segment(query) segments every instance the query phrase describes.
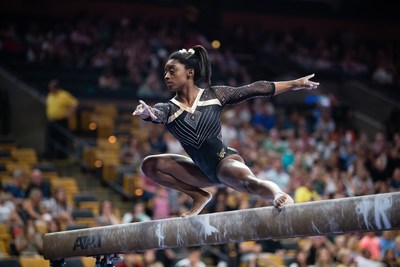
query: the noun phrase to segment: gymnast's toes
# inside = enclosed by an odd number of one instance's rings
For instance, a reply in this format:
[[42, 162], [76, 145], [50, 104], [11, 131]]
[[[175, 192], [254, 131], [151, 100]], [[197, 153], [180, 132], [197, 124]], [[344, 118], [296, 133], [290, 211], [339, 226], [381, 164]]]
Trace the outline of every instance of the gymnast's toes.
[[278, 209], [281, 209], [288, 204], [293, 204], [294, 202], [292, 198], [287, 194], [282, 192], [278, 192], [280, 193], [275, 194], [275, 197], [273, 203], [274, 207]]

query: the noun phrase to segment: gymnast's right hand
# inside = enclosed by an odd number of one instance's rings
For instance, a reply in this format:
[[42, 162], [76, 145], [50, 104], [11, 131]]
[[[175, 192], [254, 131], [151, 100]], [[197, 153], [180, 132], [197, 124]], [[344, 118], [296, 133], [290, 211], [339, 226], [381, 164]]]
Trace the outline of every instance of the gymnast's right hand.
[[140, 100], [139, 99], [139, 103], [140, 103], [136, 108], [132, 115], [136, 116], [140, 116], [142, 118], [146, 118], [150, 116], [151, 119], [157, 119], [157, 118], [153, 112], [150, 106], [147, 105], [144, 101]]

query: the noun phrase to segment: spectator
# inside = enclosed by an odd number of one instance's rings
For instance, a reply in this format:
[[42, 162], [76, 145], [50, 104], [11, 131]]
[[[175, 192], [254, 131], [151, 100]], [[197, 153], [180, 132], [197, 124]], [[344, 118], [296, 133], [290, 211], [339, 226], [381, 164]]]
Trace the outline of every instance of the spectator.
[[4, 29], [0, 32], [0, 36], [2, 40], [2, 44], [1, 48], [4, 52], [17, 55], [18, 54], [22, 51], [23, 51], [24, 44], [18, 32], [18, 30], [15, 22], [10, 22], [6, 25], [6, 29]]
[[268, 132], [269, 136], [263, 142], [263, 147], [267, 152], [276, 154], [280, 154], [285, 152], [287, 148], [287, 143], [282, 140], [280, 136], [280, 132], [277, 128], [273, 128]]
[[3, 190], [0, 190], [0, 224], [5, 224], [9, 227], [22, 226], [23, 222], [17, 211], [17, 209], [14, 203], [11, 199], [11, 195], [7, 192]]
[[126, 144], [122, 146], [120, 153], [120, 159], [121, 165], [118, 171], [122, 174], [127, 173], [136, 173], [139, 171], [139, 167], [143, 158], [150, 153], [150, 148], [148, 144], [140, 141], [137, 137], [131, 135], [128, 140]]
[[164, 132], [162, 128], [156, 127], [159, 125], [152, 125], [151, 130], [150, 128], [149, 136], [147, 140], [150, 147], [150, 153], [166, 153], [168, 148], [167, 145], [166, 141], [164, 137]]
[[307, 249], [307, 263], [310, 265], [314, 265], [318, 264], [318, 261], [326, 263], [330, 261], [331, 260], [331, 256], [335, 251], [335, 247], [333, 243], [325, 236], [312, 236], [310, 239], [311, 241], [308, 248]]
[[394, 136], [390, 146], [385, 153], [387, 162], [386, 164], [387, 178], [390, 182], [391, 175], [392, 177], [396, 168], [400, 168], [400, 130], [398, 135], [399, 139], [397, 145]]
[[18, 254], [18, 256], [33, 256], [42, 255], [43, 249], [43, 239], [42, 234], [38, 233], [36, 228], [35, 221], [31, 219], [27, 219], [24, 224], [23, 231], [16, 237], [14, 242], [16, 251]]
[[120, 161], [121, 164], [126, 165], [128, 166], [133, 165], [137, 166], [138, 165], [140, 161], [138, 159], [140, 156], [140, 151], [139, 149], [140, 143], [139, 139], [134, 136], [130, 135], [127, 141], [122, 145], [119, 157]]
[[41, 170], [37, 168], [34, 168], [31, 173], [30, 181], [29, 182], [27, 186], [26, 193], [26, 197], [30, 195], [31, 191], [35, 188], [40, 190], [41, 194], [41, 197], [43, 197], [43, 199], [48, 199], [52, 196], [52, 192], [51, 183], [43, 177], [43, 174]]
[[143, 191], [143, 193], [140, 197], [140, 200], [147, 203], [148, 202], [152, 199], [156, 191], [158, 186], [155, 182], [148, 178], [141, 172], [139, 180], [140, 186]]
[[323, 247], [319, 249], [317, 253], [317, 257], [315, 267], [335, 267], [337, 266], [331, 253], [327, 248]]
[[104, 49], [98, 49], [93, 56], [91, 60], [91, 66], [95, 68], [104, 68], [109, 69], [109, 68], [112, 64], [112, 58], [108, 55], [106, 50]]
[[380, 239], [376, 234], [375, 232], [367, 232], [360, 240], [359, 245], [359, 249], [364, 252], [364, 257], [368, 258], [372, 260], [379, 261], [381, 258], [381, 243]]
[[116, 77], [112, 71], [113, 70], [107, 69], [99, 76], [98, 83], [99, 88], [104, 89], [116, 90], [119, 89], [120, 85], [120, 81], [117, 76]]
[[151, 220], [151, 217], [145, 213], [145, 205], [143, 202], [139, 201], [134, 204], [133, 211], [131, 212], [127, 212], [123, 215], [122, 219], [122, 223], [127, 223], [138, 222], [147, 221]]
[[313, 189], [313, 185], [311, 180], [307, 178], [303, 178], [303, 180], [302, 185], [301, 185], [297, 188], [296, 189], [294, 193], [294, 199], [295, 203], [307, 202], [312, 201], [319, 200], [320, 198], [319, 194]]
[[36, 221], [43, 222], [47, 221], [51, 219], [51, 215], [49, 214], [47, 209], [42, 198], [42, 194], [40, 190], [37, 188], [33, 188], [29, 193], [28, 198], [25, 199], [22, 205], [22, 216], [21, 216], [24, 221], [29, 219], [32, 220]]
[[337, 259], [338, 263], [337, 267], [357, 267], [357, 265], [354, 260], [355, 252], [353, 252], [349, 249], [346, 248], [341, 250], [340, 251], [337, 255]]
[[336, 128], [336, 125], [332, 117], [331, 113], [329, 109], [324, 109], [321, 116], [318, 119], [315, 126], [315, 130], [318, 134], [323, 135], [332, 135]]
[[137, 97], [139, 98], [148, 99], [164, 99], [168, 97], [169, 95], [168, 91], [163, 90], [163, 87], [158, 76], [156, 71], [152, 70], [148, 75], [145, 80], [143, 84], [139, 86], [137, 93]]
[[393, 248], [388, 248], [383, 254], [383, 256], [382, 261], [385, 267], [399, 267], [400, 265], [400, 263], [396, 260], [395, 253]]
[[168, 189], [162, 186], [158, 186], [158, 187], [152, 199], [152, 211], [153, 209], [152, 219], [155, 220], [169, 218], [171, 214], [170, 213], [170, 209], [168, 197]]
[[134, 253], [127, 253], [123, 255], [123, 259], [121, 262], [117, 262], [115, 265], [115, 267], [148, 267], [144, 265], [144, 264], [142, 255]]
[[383, 132], [379, 132], [375, 133], [374, 139], [371, 144], [370, 147], [374, 157], [376, 157], [380, 155], [382, 155], [382, 153], [384, 153], [387, 147], [387, 143], [385, 139], [385, 136]]
[[64, 189], [60, 187], [55, 189], [51, 198], [44, 202], [46, 207], [46, 208], [52, 217], [58, 224], [62, 225], [69, 224], [73, 223], [72, 212], [72, 207], [67, 201], [66, 193]]
[[228, 110], [224, 113], [223, 114], [221, 122], [221, 128], [222, 138], [225, 143], [229, 146], [231, 146], [234, 140], [238, 138], [239, 134], [234, 124], [235, 124], [236, 117], [235, 119], [235, 113], [233, 109], [229, 110]]
[[148, 267], [164, 267], [164, 264], [157, 260], [156, 257], [156, 252], [153, 250], [147, 250], [146, 252], [145, 250], [143, 257], [145, 266]]
[[256, 263], [258, 255], [262, 252], [262, 246], [259, 242], [255, 241], [248, 241], [244, 242], [239, 242], [240, 263], [245, 265], [254, 267], [258, 265]]
[[111, 225], [119, 224], [122, 222], [121, 221], [119, 217], [115, 212], [114, 208], [111, 201], [109, 200], [103, 200], [100, 204], [99, 214], [97, 215], [96, 219], [96, 223], [98, 226]]
[[355, 171], [355, 175], [351, 178], [352, 182], [354, 185], [355, 195], [357, 196], [373, 194], [374, 192], [374, 185], [371, 177], [366, 167], [362, 165], [357, 165]]
[[273, 104], [268, 102], [266, 104], [265, 100], [259, 99], [255, 102], [256, 109], [255, 114], [251, 117], [251, 122], [261, 134], [268, 131], [275, 127], [276, 122], [276, 118], [275, 111]]
[[219, 188], [218, 188], [215, 194], [213, 199], [211, 200], [209, 205], [208, 206], [208, 210], [210, 213], [221, 212], [226, 211], [227, 209], [226, 205], [228, 192], [227, 192], [226, 188], [221, 187]]
[[52, 220], [47, 221], [47, 233], [52, 233], [61, 231], [62, 229], [61, 225], [56, 220], [52, 219]]
[[361, 252], [361, 254], [356, 255], [354, 261], [356, 262], [356, 266], [359, 267], [382, 267], [386, 266], [380, 261], [378, 261], [370, 259], [371, 255], [369, 254], [367, 250], [365, 250]]
[[389, 178], [391, 174], [388, 168], [388, 159], [387, 154], [384, 152], [378, 156], [373, 158], [372, 164], [369, 168], [370, 173], [375, 186], [375, 188], [381, 184], [382, 183], [387, 183]]
[[22, 205], [23, 200], [26, 196], [26, 191], [25, 184], [26, 174], [24, 170], [20, 169], [15, 169], [12, 176], [12, 180], [4, 185], [4, 189], [12, 195], [14, 203], [18, 206]]
[[395, 255], [397, 259], [398, 257], [400, 261], [400, 234], [396, 236], [395, 239], [395, 243], [396, 247], [394, 253], [395, 251]]
[[156, 257], [157, 261], [161, 262], [166, 266], [164, 267], [172, 266], [176, 262], [177, 254], [175, 250], [173, 249], [163, 249], [165, 250], [160, 250], [156, 251]]
[[68, 138], [65, 134], [64, 131], [69, 128], [69, 118], [71, 118], [75, 115], [78, 105], [78, 99], [76, 98], [70, 93], [61, 87], [60, 82], [56, 79], [49, 81], [48, 88], [49, 91], [46, 98], [46, 113], [48, 122], [46, 136], [46, 143], [45, 158], [50, 159], [64, 159], [67, 157], [68, 143]]
[[294, 262], [290, 263], [289, 266], [290, 267], [309, 267], [309, 265], [307, 263], [307, 252], [304, 251], [300, 249], [299, 248], [296, 252]]
[[266, 179], [277, 184], [284, 191], [288, 191], [288, 185], [290, 181], [290, 177], [288, 173], [284, 170], [280, 157], [276, 157], [272, 159], [272, 165], [270, 169], [265, 172], [265, 175]]
[[389, 59], [383, 59], [385, 60], [381, 60], [373, 71], [372, 76], [372, 81], [378, 85], [389, 86], [394, 84], [395, 74], [395, 68], [392, 64]]
[[393, 253], [394, 252], [396, 248], [395, 239], [394, 241], [395, 233], [396, 232], [389, 230], [385, 231], [383, 231], [381, 236], [379, 237], [380, 241], [380, 247], [381, 255], [384, 255], [388, 249], [393, 249]]
[[400, 191], [400, 167], [396, 167], [398, 168], [395, 168], [392, 175], [389, 179], [389, 190], [392, 192], [396, 192]]
[[187, 257], [184, 258], [177, 261], [177, 262], [175, 265], [175, 267], [206, 267], [206, 264], [201, 260], [202, 254], [201, 249], [198, 247], [192, 247], [190, 248], [189, 248], [187, 253]]

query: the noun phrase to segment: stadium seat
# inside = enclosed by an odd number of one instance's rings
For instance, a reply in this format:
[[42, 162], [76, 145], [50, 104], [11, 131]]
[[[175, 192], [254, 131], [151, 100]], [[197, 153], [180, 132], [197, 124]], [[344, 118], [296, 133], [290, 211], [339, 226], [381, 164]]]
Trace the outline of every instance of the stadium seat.
[[19, 264], [19, 259], [16, 257], [10, 257], [6, 258], [0, 258], [0, 267], [21, 267], [20, 262]]
[[50, 264], [49, 260], [45, 260], [42, 256], [19, 256], [19, 259], [20, 267], [49, 267], [50, 265]]

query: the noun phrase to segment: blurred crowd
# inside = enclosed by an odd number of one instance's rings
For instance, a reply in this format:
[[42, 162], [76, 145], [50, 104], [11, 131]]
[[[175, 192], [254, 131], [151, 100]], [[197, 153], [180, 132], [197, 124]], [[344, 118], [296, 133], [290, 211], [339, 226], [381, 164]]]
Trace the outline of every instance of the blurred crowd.
[[[97, 81], [98, 88], [114, 90], [127, 87], [136, 91], [139, 98], [166, 97], [165, 92], [162, 88], [163, 65], [166, 57], [172, 51], [198, 44], [210, 48], [210, 39], [181, 18], [172, 19], [146, 20], [125, 17], [118, 20], [100, 16], [81, 15], [70, 20], [56, 19], [26, 19], [19, 21], [5, 21], [0, 26], [0, 54], [4, 59], [17, 57], [27, 65], [44, 65], [77, 69], [95, 69], [100, 71]], [[344, 30], [321, 36], [310, 35], [304, 27], [289, 31], [275, 31], [262, 29], [259, 25], [245, 26], [235, 25], [227, 29], [222, 29], [220, 35], [221, 49], [210, 49], [213, 66], [214, 83], [244, 84], [255, 77], [265, 79], [265, 71], [268, 70], [275, 75], [300, 70], [304, 73], [315, 72], [335, 80], [350, 78], [360, 78], [378, 87], [396, 88], [400, 85], [399, 70], [399, 46], [397, 41], [392, 39], [378, 41], [372, 38], [361, 38], [354, 32]], [[253, 64], [251, 75], [243, 64]]]
[[[16, 23], [3, 24], [0, 33], [0, 52], [33, 65], [45, 64], [78, 68], [98, 68], [104, 72], [98, 78], [98, 86], [115, 90], [126, 84], [136, 91], [139, 98], [167, 98], [162, 82], [163, 61], [170, 51], [200, 44], [208, 47], [213, 64], [214, 84], [228, 84], [233, 86], [248, 83], [259, 77], [260, 73], [251, 73], [240, 57], [252, 56], [254, 60], [268, 58], [273, 63], [285, 60], [304, 70], [329, 73], [335, 77], [356, 77], [385, 86], [399, 86], [399, 47], [389, 43], [369, 43], [348, 32], [337, 33], [329, 38], [309, 37], [305, 31], [287, 32], [257, 32], [252, 28], [237, 27], [226, 31], [221, 50], [212, 49], [206, 37], [178, 20], [142, 22], [127, 18], [115, 21], [104, 18], [82, 17], [73, 22], [56, 21], [50, 24], [28, 21], [22, 26]], [[386, 120], [386, 127], [372, 136], [355, 126], [353, 110], [341, 106], [333, 95], [319, 98], [309, 105], [282, 107], [265, 98], [254, 99], [226, 108], [222, 117], [222, 136], [227, 145], [237, 149], [258, 177], [273, 181], [294, 197], [295, 203], [400, 191], [400, 136], [399, 113]], [[212, 259], [211, 266], [260, 266], [263, 253], [271, 253], [281, 256], [287, 266], [400, 266], [400, 231], [390, 231], [313, 237], [292, 239], [290, 249], [285, 242], [276, 240], [249, 242], [191, 249], [171, 249], [128, 255], [117, 266], [188, 266], [188, 262], [197, 262], [195, 266], [204, 266], [206, 257]], [[0, 223], [8, 225], [13, 236], [12, 247], [14, 255], [33, 254], [41, 255], [43, 246], [43, 233], [62, 230], [62, 225], [74, 222], [71, 215], [73, 203], [68, 203], [62, 188], [52, 188], [41, 175], [40, 170], [34, 169], [32, 173], [14, 172], [11, 184], [3, 184], [0, 200]], [[126, 223], [175, 217], [186, 211], [191, 205], [190, 200], [176, 191], [159, 187], [141, 174], [141, 187], [144, 193], [136, 199], [132, 211], [122, 214], [115, 213], [111, 201], [103, 202], [96, 222], [100, 225]], [[137, 136], [132, 135], [121, 151], [121, 172], [141, 173], [139, 168], [141, 160], [147, 155], [158, 153], [185, 153], [179, 143], [162, 127], [143, 122], [139, 130], [149, 134]], [[219, 212], [272, 205], [270, 199], [260, 199], [222, 187], [213, 187], [214, 198], [205, 208], [204, 213]], [[28, 187], [18, 181], [21, 175], [28, 175], [30, 180]]]

